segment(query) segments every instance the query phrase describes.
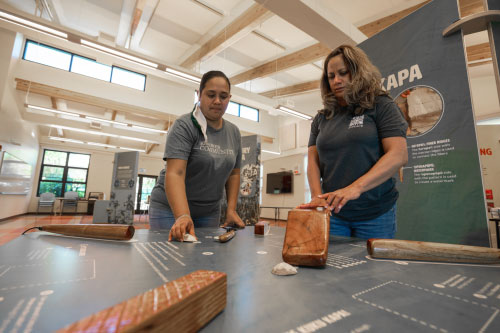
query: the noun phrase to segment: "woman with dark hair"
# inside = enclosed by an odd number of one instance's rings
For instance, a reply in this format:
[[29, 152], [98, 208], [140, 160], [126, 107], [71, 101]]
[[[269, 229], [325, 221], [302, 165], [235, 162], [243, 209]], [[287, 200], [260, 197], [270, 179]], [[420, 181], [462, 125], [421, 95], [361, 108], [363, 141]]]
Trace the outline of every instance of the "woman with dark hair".
[[201, 80], [198, 94], [199, 100], [192, 112], [179, 117], [169, 131], [166, 144], [164, 156], [166, 167], [160, 174], [159, 180], [152, 192], [149, 213], [150, 226], [153, 230], [170, 228], [169, 240], [174, 239], [183, 241], [186, 234], [195, 235], [195, 227], [219, 226], [221, 203], [225, 187], [228, 201], [225, 225], [235, 224], [238, 228], [246, 226], [236, 212], [236, 208], [240, 178], [241, 148], [241, 137], [238, 128], [233, 124], [222, 118], [230, 100], [230, 83], [225, 74], [219, 71], [211, 71], [204, 74]]
[[407, 125], [398, 107], [381, 87], [381, 74], [361, 49], [347, 45], [342, 45], [330, 53], [325, 60], [321, 82], [321, 91], [324, 107], [313, 119], [308, 147], [308, 168], [307, 172], [312, 198], [310, 203], [298, 207], [302, 208], [325, 207], [333, 213], [330, 219], [330, 234], [363, 238], [393, 238], [396, 230], [396, 202], [398, 195], [393, 177], [399, 168], [407, 163], [406, 133]]

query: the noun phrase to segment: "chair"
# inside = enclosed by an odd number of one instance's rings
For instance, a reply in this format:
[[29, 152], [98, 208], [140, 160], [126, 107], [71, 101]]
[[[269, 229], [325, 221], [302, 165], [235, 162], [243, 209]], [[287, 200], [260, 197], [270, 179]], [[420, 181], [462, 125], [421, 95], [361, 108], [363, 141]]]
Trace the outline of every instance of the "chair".
[[61, 215], [64, 210], [65, 207], [73, 207], [76, 214], [77, 210], [78, 198], [78, 193], [73, 191], [67, 191], [69, 192], [65, 192], [63, 202], [62, 200]]
[[47, 192], [41, 194], [38, 202], [37, 211], [37, 215], [39, 212], [40, 207], [51, 207], [51, 215], [53, 212], [55, 200], [55, 194], [53, 193]]
[[98, 200], [102, 200], [104, 197], [104, 193], [102, 192], [89, 192], [88, 197], [87, 209], [87, 213], [88, 215], [92, 215], [93, 214], [95, 202]]

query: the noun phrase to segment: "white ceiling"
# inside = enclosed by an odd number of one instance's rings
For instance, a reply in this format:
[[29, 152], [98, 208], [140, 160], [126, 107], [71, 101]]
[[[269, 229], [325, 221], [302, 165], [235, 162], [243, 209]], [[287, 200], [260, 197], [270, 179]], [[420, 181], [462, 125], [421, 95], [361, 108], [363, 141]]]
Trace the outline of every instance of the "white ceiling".
[[[78, 0], [0, 0], [8, 5], [26, 13], [40, 16], [40, 12], [36, 10], [36, 3], [46, 3], [52, 13], [52, 23], [66, 27], [97, 38], [101, 41], [112, 45], [128, 36], [135, 8], [142, 8], [142, 14], [135, 34], [131, 39], [130, 49], [168, 64], [179, 66], [196, 50], [216, 34], [222, 31], [242, 13], [256, 3], [251, 0]], [[198, 62], [191, 69], [201, 74], [209, 70], [218, 69], [223, 71], [230, 77], [317, 43], [319, 41], [277, 15], [272, 14], [251, 32], [245, 34], [213, 56]], [[424, 2], [423, 0], [303, 0], [312, 8], [316, 7], [335, 15], [354, 27], [358, 27]], [[321, 75], [321, 59], [314, 62], [241, 83], [236, 85], [255, 94], [318, 79]], [[277, 103], [293, 106], [296, 110], [313, 115], [321, 106], [318, 90], [279, 99]], [[484, 35], [479, 34], [467, 38], [467, 46], [484, 43]], [[490, 75], [489, 69], [476, 66], [474, 70], [478, 76]], [[86, 107], [68, 103], [68, 108], [81, 109]], [[44, 10], [40, 17], [49, 19], [48, 13]]]

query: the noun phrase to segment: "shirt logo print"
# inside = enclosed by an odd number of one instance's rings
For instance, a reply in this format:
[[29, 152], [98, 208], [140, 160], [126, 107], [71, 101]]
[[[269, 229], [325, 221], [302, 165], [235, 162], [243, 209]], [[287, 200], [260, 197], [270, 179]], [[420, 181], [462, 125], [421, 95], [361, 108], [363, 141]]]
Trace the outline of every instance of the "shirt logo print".
[[360, 115], [362, 116], [356, 116], [352, 118], [349, 125], [349, 129], [356, 128], [361, 128], [363, 127], [364, 115]]

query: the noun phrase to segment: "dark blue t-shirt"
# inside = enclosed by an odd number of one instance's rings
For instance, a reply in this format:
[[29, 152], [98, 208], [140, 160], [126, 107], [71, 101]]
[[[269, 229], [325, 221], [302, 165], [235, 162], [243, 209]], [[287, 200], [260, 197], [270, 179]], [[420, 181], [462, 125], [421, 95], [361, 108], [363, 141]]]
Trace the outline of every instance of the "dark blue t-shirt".
[[[340, 109], [331, 119], [326, 119], [324, 115], [318, 113], [313, 120], [311, 127], [311, 132], [308, 146], [316, 146], [320, 163], [319, 167], [322, 180], [322, 193], [331, 192], [346, 187], [368, 172], [384, 153], [381, 139], [391, 137], [406, 137], [407, 124], [396, 104], [387, 96], [377, 96], [374, 109], [365, 110], [362, 115], [357, 116], [347, 108]], [[398, 197], [394, 179], [391, 178], [378, 186], [364, 193], [356, 200], [349, 201], [336, 216], [349, 221], [359, 221], [373, 219], [388, 211], [394, 204]]]

